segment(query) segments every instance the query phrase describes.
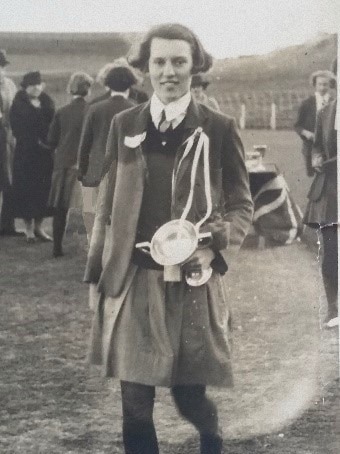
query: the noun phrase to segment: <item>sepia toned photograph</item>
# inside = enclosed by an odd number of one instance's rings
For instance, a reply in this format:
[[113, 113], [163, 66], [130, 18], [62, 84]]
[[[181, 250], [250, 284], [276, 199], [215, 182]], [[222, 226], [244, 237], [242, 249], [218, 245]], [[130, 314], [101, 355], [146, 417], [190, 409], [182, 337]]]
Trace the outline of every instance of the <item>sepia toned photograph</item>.
[[340, 452], [340, 427], [338, 277], [337, 63], [338, 53], [339, 6], [335, 0], [211, 0], [72, 0], [1, 0], [0, 39], [0, 454], [336, 454]]

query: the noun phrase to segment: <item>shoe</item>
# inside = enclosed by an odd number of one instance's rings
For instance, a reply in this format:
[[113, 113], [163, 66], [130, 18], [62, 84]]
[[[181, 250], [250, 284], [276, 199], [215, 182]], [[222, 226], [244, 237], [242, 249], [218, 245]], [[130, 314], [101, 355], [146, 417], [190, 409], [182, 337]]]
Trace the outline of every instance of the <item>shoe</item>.
[[58, 258], [64, 256], [64, 254], [62, 250], [60, 249], [61, 250], [57, 249], [59, 250], [53, 250], [53, 256], [54, 258]]
[[1, 231], [0, 229], [0, 236], [5, 236], [20, 237], [25, 236], [25, 233], [23, 231], [11, 230], [2, 229]]
[[29, 235], [29, 237], [26, 233], [26, 242], [30, 244], [36, 243], [37, 241], [37, 240], [36, 236], [32, 235], [34, 236]]
[[325, 322], [325, 327], [327, 328], [331, 328], [339, 326], [339, 316], [337, 317], [335, 317], [331, 319], [326, 323]]
[[200, 439], [200, 453], [203, 454], [222, 454], [223, 444], [223, 440], [221, 436], [217, 434], [216, 435], [208, 434], [201, 434]]
[[35, 230], [34, 233], [37, 239], [38, 239], [43, 242], [52, 242], [53, 240], [51, 236], [47, 234], [44, 230]]

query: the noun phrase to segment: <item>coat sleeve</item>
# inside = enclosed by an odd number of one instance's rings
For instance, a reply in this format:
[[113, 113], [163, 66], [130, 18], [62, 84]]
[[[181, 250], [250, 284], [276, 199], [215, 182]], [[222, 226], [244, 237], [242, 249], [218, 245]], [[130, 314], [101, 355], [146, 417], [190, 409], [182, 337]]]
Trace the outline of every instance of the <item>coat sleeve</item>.
[[253, 211], [253, 204], [249, 186], [249, 178], [245, 163], [243, 146], [234, 119], [225, 129], [222, 144], [222, 197], [224, 206], [220, 217], [213, 221], [208, 227], [213, 236], [213, 243], [212, 247], [216, 256], [212, 265], [214, 267], [223, 274], [227, 270], [228, 266], [241, 246], [251, 224]]
[[61, 130], [60, 121], [60, 117], [59, 112], [56, 112], [56, 113], [50, 125], [47, 139], [48, 145], [55, 149], [57, 148], [60, 138]]
[[312, 153], [312, 162], [316, 157], [321, 156], [325, 158], [324, 154], [323, 131], [323, 119], [322, 121], [324, 110], [323, 112], [323, 109], [317, 113], [315, 131], [315, 136], [313, 144]]
[[30, 139], [29, 135], [26, 128], [25, 127], [27, 121], [25, 116], [24, 114], [19, 107], [15, 99], [9, 111], [9, 114], [10, 124], [13, 134], [16, 138], [21, 137], [22, 137], [28, 140]]
[[10, 79], [9, 78], [5, 78], [4, 85], [5, 92], [5, 96], [3, 99], [3, 125], [7, 128], [11, 127], [10, 126], [9, 114], [10, 110], [12, 104], [17, 91], [15, 83]]
[[300, 106], [300, 107], [298, 111], [297, 120], [294, 125], [294, 128], [298, 135], [304, 140], [306, 140], [306, 138], [302, 135], [301, 134], [302, 132], [305, 128], [306, 118], [308, 114], [308, 106], [305, 100]]
[[111, 156], [111, 162], [108, 170], [100, 183], [96, 209], [95, 219], [91, 237], [91, 241], [87, 261], [85, 272], [84, 281], [88, 283], [98, 283], [103, 269], [103, 254], [107, 229], [110, 223], [116, 175], [118, 150], [117, 141], [117, 129], [113, 120], [108, 137], [106, 153]]
[[78, 178], [81, 179], [86, 175], [88, 168], [89, 162], [89, 158], [93, 142], [94, 132], [93, 128], [93, 124], [94, 116], [93, 109], [90, 108], [85, 116], [85, 117], [82, 129], [80, 141], [78, 151]]

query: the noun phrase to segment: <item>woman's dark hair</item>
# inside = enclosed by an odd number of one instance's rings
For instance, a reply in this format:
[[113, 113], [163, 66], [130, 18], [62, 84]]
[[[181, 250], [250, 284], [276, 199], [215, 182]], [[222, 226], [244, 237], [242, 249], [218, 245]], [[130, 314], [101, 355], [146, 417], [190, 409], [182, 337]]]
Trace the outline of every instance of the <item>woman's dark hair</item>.
[[315, 87], [317, 78], [320, 77], [329, 79], [330, 83], [331, 84], [334, 79], [334, 75], [331, 71], [325, 70], [320, 70], [313, 72], [311, 76], [310, 77], [310, 81], [311, 85]]
[[192, 74], [196, 74], [200, 72], [206, 72], [211, 68], [213, 60], [211, 55], [206, 52], [197, 36], [188, 28], [180, 24], [168, 23], [170, 24], [164, 24], [154, 27], [146, 34], [138, 48], [136, 55], [130, 55], [128, 58], [130, 65], [144, 72], [147, 72], [150, 55], [150, 51], [151, 43], [154, 38], [158, 38], [170, 40], [183, 40], [189, 43], [192, 51], [193, 63]]
[[122, 67], [115, 67], [110, 70], [106, 76], [104, 82], [106, 87], [110, 88], [112, 90], [120, 92], [126, 91], [128, 89], [133, 85], [137, 83], [137, 80], [133, 73], [129, 68], [121, 66]]

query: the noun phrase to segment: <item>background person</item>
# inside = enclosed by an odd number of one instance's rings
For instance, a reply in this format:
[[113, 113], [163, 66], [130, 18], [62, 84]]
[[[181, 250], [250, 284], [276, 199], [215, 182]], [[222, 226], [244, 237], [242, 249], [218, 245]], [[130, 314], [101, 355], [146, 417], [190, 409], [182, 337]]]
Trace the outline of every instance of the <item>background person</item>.
[[220, 108], [217, 101], [214, 97], [207, 95], [206, 90], [210, 82], [204, 78], [204, 76], [200, 74], [195, 74], [192, 78], [191, 87], [191, 91], [195, 98], [197, 102], [199, 102], [215, 110], [220, 111]]
[[[103, 362], [107, 375], [121, 379], [123, 418], [123, 440], [126, 453], [155, 454], [159, 453], [153, 418], [155, 386], [169, 386], [179, 411], [200, 432], [201, 454], [221, 454], [222, 441], [215, 404], [206, 395], [206, 385], [232, 386], [229, 335], [230, 316], [224, 283], [221, 277], [235, 249], [241, 244], [251, 222], [252, 204], [242, 145], [234, 120], [195, 102], [190, 93], [191, 75], [211, 68], [212, 58], [205, 51], [195, 34], [180, 24], [166, 24], [153, 28], [142, 41], [138, 55], [130, 63], [149, 73], [154, 92], [149, 103], [137, 106], [115, 116], [109, 134], [104, 170], [84, 281], [97, 285], [101, 297], [94, 317], [91, 360], [97, 364]], [[187, 272], [213, 267], [214, 271], [208, 282], [200, 287], [189, 287], [182, 275], [181, 282], [164, 282], [163, 268], [147, 254], [136, 253], [135, 241], [149, 241], [159, 226], [181, 216], [190, 191], [188, 186], [197, 140], [186, 160], [180, 160], [186, 141], [193, 133], [208, 138], [211, 183], [214, 211], [205, 229], [213, 231], [212, 246], [197, 250], [185, 266]], [[195, 187], [193, 204], [187, 220], [196, 223], [206, 212], [206, 198], [203, 183]], [[201, 159], [196, 181], [202, 183], [203, 165]], [[177, 176], [172, 189], [173, 170]]]
[[43, 241], [52, 241], [51, 237], [42, 229], [43, 218], [52, 215], [52, 210], [46, 208], [51, 184], [51, 178], [53, 166], [53, 158], [47, 143], [47, 136], [49, 127], [55, 112], [53, 100], [44, 92], [44, 85], [39, 71], [24, 74], [21, 84], [22, 89], [17, 92], [10, 110], [10, 122], [16, 141], [13, 169], [13, 194], [14, 216], [24, 220], [26, 237], [28, 242], [34, 242], [37, 238]]
[[121, 57], [116, 59], [111, 63], [106, 64], [105, 66], [101, 68], [97, 75], [96, 80], [106, 91], [105, 93], [93, 99], [90, 103], [91, 104], [104, 100], [110, 97], [110, 87], [107, 87], [105, 84], [106, 77], [110, 70], [116, 67], [121, 67], [123, 66], [129, 68], [133, 73], [136, 80], [134, 86], [130, 87], [129, 98], [131, 100], [138, 104], [148, 101], [148, 96], [138, 85], [142, 83], [142, 78], [139, 72], [137, 75], [137, 71], [131, 67], [125, 57]]
[[311, 153], [313, 145], [316, 120], [316, 114], [321, 109], [330, 101], [330, 89], [331, 83], [334, 79], [334, 74], [329, 71], [320, 70], [315, 72], [311, 76], [311, 83], [315, 90], [314, 94], [302, 102], [298, 112], [297, 120], [294, 126], [295, 130], [302, 139], [302, 153], [304, 158], [307, 176], [314, 176], [314, 170], [311, 163]]
[[9, 112], [16, 93], [17, 89], [13, 81], [6, 76], [6, 66], [10, 63], [7, 58], [6, 51], [2, 49], [0, 51], [0, 126], [1, 130], [0, 145], [0, 177], [2, 189], [3, 200], [2, 207], [0, 204], [0, 235], [17, 236], [21, 236], [23, 233], [15, 231], [15, 225], [13, 213], [12, 177], [13, 167], [13, 157], [15, 141], [10, 127]]
[[87, 74], [82, 72], [78, 72], [71, 75], [67, 90], [72, 96], [72, 101], [68, 104], [57, 111], [51, 124], [49, 129], [48, 140], [49, 145], [55, 150], [51, 189], [49, 197], [48, 205], [54, 208], [53, 225], [53, 256], [56, 258], [63, 255], [62, 245], [62, 241], [65, 230], [68, 211], [74, 200], [74, 193], [78, 183], [77, 178], [77, 156], [83, 121], [87, 104], [85, 99], [88, 94], [93, 83], [93, 79]]
[[136, 79], [132, 71], [128, 67], [123, 66], [112, 68], [105, 77], [105, 84], [109, 89], [110, 96], [109, 97], [90, 106], [85, 118], [79, 146], [78, 159], [78, 178], [81, 182], [83, 187], [83, 211], [84, 221], [87, 232], [88, 238], [90, 238], [93, 226], [95, 209], [98, 192], [98, 188], [101, 178], [106, 146], [110, 125], [114, 115], [128, 108], [135, 106], [135, 103], [129, 99], [129, 92], [132, 85], [136, 83]]
[[[331, 327], [338, 326], [339, 322], [338, 311], [338, 234], [337, 191], [337, 123], [336, 118], [337, 104], [337, 100], [333, 100], [326, 106], [318, 112], [316, 121], [315, 138], [312, 151], [312, 165], [315, 176], [308, 195], [309, 200], [304, 219], [305, 223], [312, 227], [321, 229], [323, 249], [322, 272], [324, 285], [328, 306], [328, 312], [326, 320], [326, 326]], [[335, 75], [337, 72], [337, 60], [336, 59], [331, 67]]]

